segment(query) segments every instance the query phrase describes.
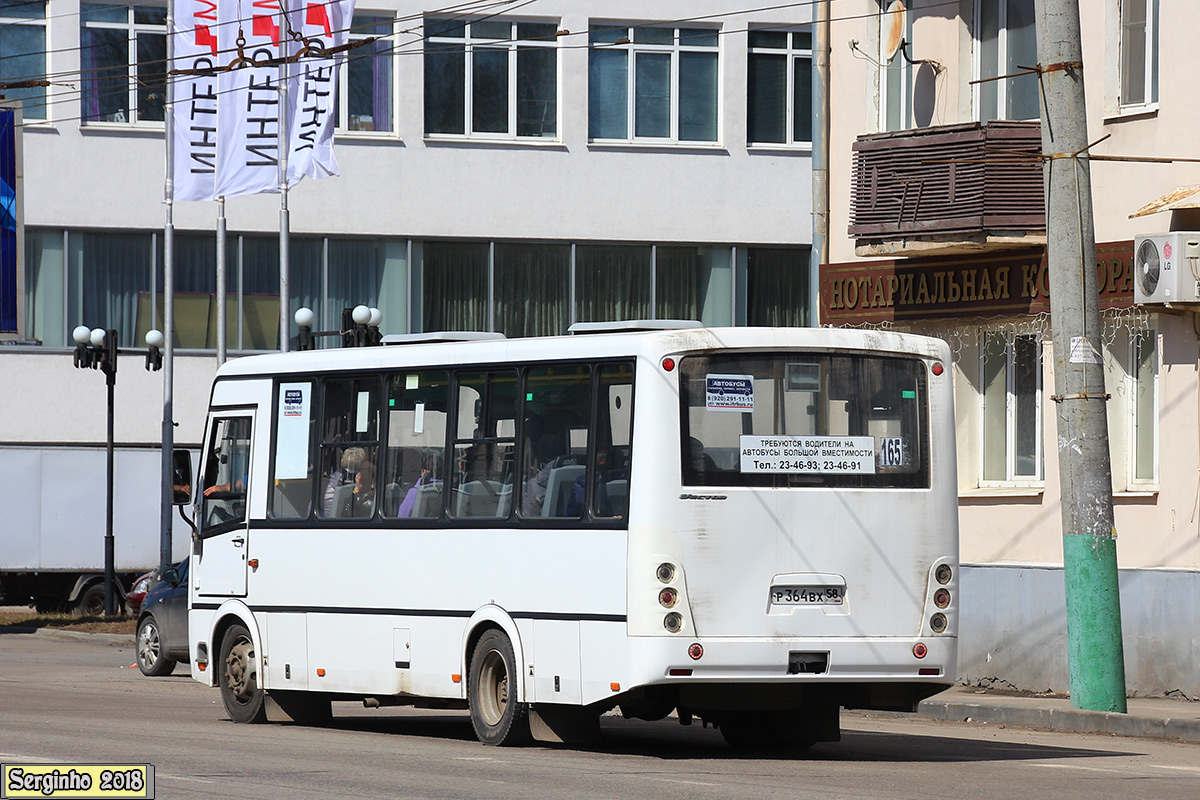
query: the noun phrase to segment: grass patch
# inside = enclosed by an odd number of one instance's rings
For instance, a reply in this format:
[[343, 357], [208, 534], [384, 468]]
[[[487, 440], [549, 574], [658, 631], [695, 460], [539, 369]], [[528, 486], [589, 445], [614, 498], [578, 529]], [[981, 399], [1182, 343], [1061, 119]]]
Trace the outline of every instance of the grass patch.
[[0, 631], [20, 629], [39, 629], [43, 628], [93, 633], [109, 633], [134, 635], [136, 627], [136, 620], [130, 617], [83, 617], [66, 613], [56, 613], [38, 614], [32, 610], [20, 611], [0, 612]]

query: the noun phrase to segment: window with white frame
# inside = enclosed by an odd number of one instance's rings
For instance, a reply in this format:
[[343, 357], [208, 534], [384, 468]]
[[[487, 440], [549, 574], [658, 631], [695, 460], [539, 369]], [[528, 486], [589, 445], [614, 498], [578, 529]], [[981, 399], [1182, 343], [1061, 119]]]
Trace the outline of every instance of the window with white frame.
[[982, 458], [981, 485], [994, 485], [1040, 482], [1043, 478], [1042, 430], [1042, 351], [1040, 335], [998, 330], [984, 330], [980, 344], [982, 417]]
[[424, 86], [425, 134], [493, 138], [553, 138], [557, 136], [558, 49], [557, 44], [557, 24], [546, 22], [517, 22], [493, 19], [477, 21], [428, 19], [425, 24]]
[[710, 29], [661, 26], [637, 26], [633, 27], [595, 24], [590, 30], [588, 114], [589, 118], [589, 139], [596, 141], [714, 142], [718, 141], [718, 31]]
[[[907, 55], [911, 53], [913, 38], [913, 16], [902, 5], [898, 7], [889, 0], [878, 0], [880, 5], [879, 20], [880, 27], [879, 74], [879, 128], [883, 131], [896, 131], [913, 128], [913, 85], [915, 70]], [[893, 52], [892, 48], [898, 43], [900, 47]]]
[[341, 94], [339, 127], [346, 131], [390, 132], [394, 130], [393, 117], [393, 64], [392, 17], [379, 14], [354, 14], [349, 36], [352, 43], [375, 38], [375, 40], [349, 50], [341, 78]]
[[14, 86], [6, 84], [20, 84], [46, 78], [46, 2], [42, 0], [6, 0], [0, 3], [0, 94], [11, 100], [23, 100], [23, 118], [28, 119], [46, 119], [47, 93], [44, 86]]
[[1130, 369], [1128, 375], [1130, 406], [1128, 413], [1130, 426], [1128, 470], [1130, 489], [1157, 483], [1157, 335], [1154, 329], [1142, 329], [1131, 334], [1129, 345], [1129, 357]]
[[991, 120], [1027, 120], [1040, 118], [1037, 74], [1019, 74], [1038, 64], [1033, 0], [976, 0], [976, 61], [978, 82], [975, 87], [977, 119], [983, 122]]
[[812, 139], [812, 36], [810, 31], [749, 30], [748, 34], [747, 107], [748, 144], [780, 144], [809, 143]]
[[80, 56], [82, 77], [81, 116], [82, 122], [129, 123], [147, 121], [163, 122], [166, 97], [166, 23], [167, 11], [166, 7], [84, 4], [80, 6], [81, 30]]
[[1158, 100], [1158, 0], [1120, 0], [1120, 103], [1123, 107], [1155, 104]]

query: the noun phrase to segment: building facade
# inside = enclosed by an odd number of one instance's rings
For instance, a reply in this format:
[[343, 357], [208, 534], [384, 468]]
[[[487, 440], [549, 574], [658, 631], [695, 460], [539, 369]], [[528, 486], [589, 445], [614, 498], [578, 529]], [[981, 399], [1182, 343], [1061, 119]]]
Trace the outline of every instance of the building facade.
[[[1058, 452], [1071, 445], [1056, 434], [1054, 362], [1068, 356], [1052, 352], [1044, 254], [1046, 232], [1040, 161], [1025, 154], [1040, 152], [1035, 0], [963, 0], [959, 2], [832, 0], [831, 10], [830, 244], [821, 273], [822, 323], [887, 326], [941, 336], [953, 345], [955, 368], [964, 624], [960, 652], [960, 680], [1026, 690], [1067, 691], [1068, 680]], [[1163, 161], [1095, 160], [1090, 163], [1104, 336], [1096, 348], [1104, 363], [1128, 689], [1133, 693], [1199, 697], [1200, 535], [1195, 474], [1198, 466], [1197, 305], [1135, 304], [1134, 237], [1166, 230], [1197, 230], [1187, 201], [1161, 203], [1162, 212], [1130, 217], [1159, 197], [1200, 181], [1200, 166], [1171, 158], [1192, 158], [1197, 150], [1200, 113], [1190, 98], [1191, 75], [1181, 62], [1200, 10], [1179, 0], [1099, 0], [1080, 4], [1089, 139], [1095, 156], [1154, 157]]]
[[[402, 0], [363, 1], [356, 7], [347, 62], [338, 86], [337, 178], [305, 181], [289, 192], [289, 310], [310, 306], [318, 329], [336, 328], [343, 308], [363, 303], [382, 309], [384, 334], [436, 330], [499, 330], [511, 337], [564, 333], [571, 322], [637, 318], [700, 319], [712, 325], [811, 324], [814, 299], [810, 291], [811, 32], [807, 5], [753, 13], [726, 2], [691, 2], [679, 22], [648, 17], [646, 5], [634, 2], [469, 4], [447, 10]], [[104, 431], [91, 411], [60, 415], [85, 388], [65, 363], [75, 325], [119, 329], [123, 345], [137, 344], [162, 318], [166, 4], [39, 1], [0, 4], [0, 85], [23, 106], [24, 345], [0, 347], [0, 368], [20, 389], [2, 401], [11, 409], [42, 408], [45, 414], [4, 414], [0, 441], [96, 441]], [[216, 342], [215, 202], [174, 203], [178, 441], [197, 443]], [[226, 200], [227, 342], [233, 354], [278, 347], [280, 197], [257, 195]], [[121, 412], [117, 439], [152, 443], [159, 432], [153, 414]], [[157, 379], [127, 371], [118, 385], [118, 400], [152, 397]], [[49, 86], [20, 86], [26, 79], [45, 75]]]

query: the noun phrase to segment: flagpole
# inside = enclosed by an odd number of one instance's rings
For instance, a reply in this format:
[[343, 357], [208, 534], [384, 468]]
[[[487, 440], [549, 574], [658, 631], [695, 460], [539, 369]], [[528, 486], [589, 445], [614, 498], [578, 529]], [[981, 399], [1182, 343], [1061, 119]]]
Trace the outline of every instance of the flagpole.
[[279, 103], [278, 107], [280, 207], [279, 248], [279, 277], [280, 299], [279, 338], [279, 352], [288, 352], [290, 333], [290, 303], [288, 277], [290, 221], [288, 205], [288, 154], [289, 148], [287, 63], [285, 59], [288, 41], [286, 33], [288, 26], [286, 15], [286, 4], [281, 4], [279, 32]]
[[[165, 144], [165, 166], [164, 189], [165, 214], [164, 237], [164, 309], [163, 404], [161, 453], [161, 497], [159, 570], [160, 574], [172, 565], [172, 521], [174, 477], [172, 459], [173, 439], [173, 350], [174, 328], [174, 235], [173, 211], [174, 191], [174, 115], [175, 83], [168, 71], [166, 83], [167, 94], [164, 112]], [[167, 32], [166, 57], [169, 68], [174, 66], [174, 0], [168, 0], [166, 27]]]
[[217, 343], [218, 366], [225, 362], [227, 353], [227, 317], [226, 256], [227, 229], [225, 211], [225, 200], [224, 196], [217, 197], [218, 209], [216, 240]]

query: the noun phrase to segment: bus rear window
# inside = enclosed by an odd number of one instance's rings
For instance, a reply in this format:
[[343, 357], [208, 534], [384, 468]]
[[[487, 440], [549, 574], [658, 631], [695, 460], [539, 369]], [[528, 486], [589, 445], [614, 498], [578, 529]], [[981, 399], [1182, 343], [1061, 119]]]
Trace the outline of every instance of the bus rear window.
[[682, 403], [682, 478], [685, 485], [729, 486], [928, 487], [929, 479], [925, 364], [916, 359], [832, 353], [782, 353], [690, 356], [681, 359]]

